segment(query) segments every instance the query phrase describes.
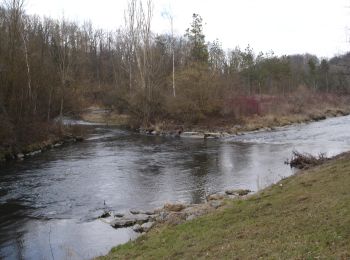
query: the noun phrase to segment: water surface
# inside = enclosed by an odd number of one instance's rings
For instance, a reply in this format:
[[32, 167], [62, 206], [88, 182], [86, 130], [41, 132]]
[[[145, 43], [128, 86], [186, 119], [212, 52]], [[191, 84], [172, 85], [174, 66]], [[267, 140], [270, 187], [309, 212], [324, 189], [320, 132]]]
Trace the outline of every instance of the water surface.
[[114, 229], [96, 218], [105, 207], [122, 212], [131, 209], [152, 209], [160, 206], [167, 202], [202, 202], [206, 195], [229, 188], [247, 188], [255, 191], [294, 173], [283, 161], [290, 158], [293, 150], [315, 154], [322, 152], [330, 156], [350, 149], [350, 116], [329, 119], [314, 123], [280, 128], [272, 132], [260, 132], [219, 140], [184, 139], [148, 136], [143, 136], [122, 130], [100, 126], [96, 126], [93, 134], [84, 142], [49, 151], [24, 161], [11, 163], [0, 169], [0, 258], [13, 259], [88, 259], [108, 252], [113, 245], [124, 243], [137, 235], [129, 229]]

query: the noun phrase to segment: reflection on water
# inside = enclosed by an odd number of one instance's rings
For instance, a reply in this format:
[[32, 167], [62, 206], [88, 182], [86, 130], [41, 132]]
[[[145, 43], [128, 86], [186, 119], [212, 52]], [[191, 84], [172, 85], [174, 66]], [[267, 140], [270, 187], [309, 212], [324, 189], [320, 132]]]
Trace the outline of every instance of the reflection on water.
[[104, 254], [117, 244], [124, 243], [137, 236], [131, 229], [123, 229], [113, 230], [106, 224], [98, 220], [92, 222], [80, 223], [67, 219], [61, 220], [44, 221], [36, 220], [27, 221], [20, 231], [21, 235], [14, 237], [12, 241], [2, 243], [2, 258], [15, 259], [89, 259], [95, 256]]
[[136, 235], [128, 229], [116, 230], [98, 220], [94, 220], [104, 207], [104, 200], [111, 209], [122, 212], [131, 208], [148, 209], [160, 206], [169, 201], [177, 201], [197, 203], [203, 201], [207, 194], [229, 188], [247, 188], [253, 190], [257, 190], [293, 173], [284, 162], [294, 150], [316, 154], [323, 151], [331, 155], [350, 149], [350, 117], [342, 117], [305, 125], [282, 128], [272, 132], [254, 133], [219, 141], [215, 140], [182, 139], [142, 136], [116, 129], [99, 127], [85, 142], [47, 152], [29, 160], [12, 163], [0, 169], [0, 258], [17, 259], [22, 257], [26, 259], [51, 259], [53, 254], [55, 259], [84, 259], [106, 253], [113, 245], [124, 242]]

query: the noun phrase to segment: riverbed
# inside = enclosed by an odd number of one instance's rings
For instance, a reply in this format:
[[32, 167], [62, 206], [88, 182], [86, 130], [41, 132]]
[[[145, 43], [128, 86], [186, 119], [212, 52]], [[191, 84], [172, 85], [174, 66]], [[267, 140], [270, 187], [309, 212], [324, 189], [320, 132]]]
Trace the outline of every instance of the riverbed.
[[331, 156], [350, 149], [350, 116], [327, 119], [323, 121], [279, 128], [269, 132], [258, 132], [217, 140], [146, 136], [108, 126], [93, 126], [93, 132], [84, 142], [51, 150], [24, 161], [12, 162], [0, 167], [0, 258], [11, 259], [88, 259], [108, 252], [112, 246], [125, 242], [138, 236], [130, 229], [115, 229], [95, 218], [106, 209], [111, 209], [121, 213], [133, 209], [147, 210], [162, 206], [166, 202], [202, 203], [207, 195], [227, 189], [248, 189], [256, 191], [292, 174], [293, 170], [283, 162], [291, 157], [293, 150], [315, 154], [322, 153]]

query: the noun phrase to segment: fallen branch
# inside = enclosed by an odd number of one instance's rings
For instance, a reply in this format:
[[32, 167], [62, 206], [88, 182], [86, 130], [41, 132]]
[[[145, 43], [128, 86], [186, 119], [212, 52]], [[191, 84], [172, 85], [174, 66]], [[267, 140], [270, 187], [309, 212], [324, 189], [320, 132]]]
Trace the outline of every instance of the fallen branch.
[[292, 160], [287, 160], [285, 163], [290, 165], [291, 167], [301, 169], [307, 169], [311, 167], [323, 164], [325, 161], [329, 160], [324, 153], [320, 153], [318, 156], [314, 156], [310, 154], [306, 153], [302, 153], [295, 151], [293, 151], [293, 155], [291, 159]]

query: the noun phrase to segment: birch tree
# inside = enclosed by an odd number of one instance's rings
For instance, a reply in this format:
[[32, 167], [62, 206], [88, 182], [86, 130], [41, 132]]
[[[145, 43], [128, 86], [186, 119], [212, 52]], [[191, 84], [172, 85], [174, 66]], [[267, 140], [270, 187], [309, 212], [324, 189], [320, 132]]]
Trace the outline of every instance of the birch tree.
[[174, 35], [173, 20], [173, 16], [171, 11], [166, 11], [162, 14], [170, 21], [171, 35], [171, 43], [172, 61], [172, 82], [173, 96], [176, 97], [175, 77], [175, 40]]
[[128, 39], [131, 43], [129, 50], [135, 58], [137, 74], [138, 74], [138, 79], [136, 82], [138, 86], [143, 92], [145, 100], [144, 99], [143, 114], [143, 118], [147, 121], [149, 120], [152, 108], [151, 106], [153, 86], [152, 85], [151, 74], [152, 52], [152, 41], [151, 22], [153, 14], [153, 5], [151, 0], [146, 0], [146, 5], [144, 8], [144, 3], [140, 0], [130, 0], [128, 7], [126, 20], [127, 24], [126, 24]]

